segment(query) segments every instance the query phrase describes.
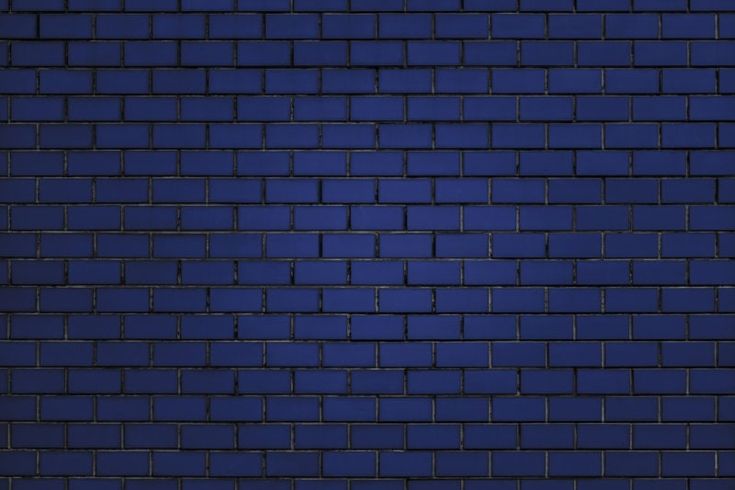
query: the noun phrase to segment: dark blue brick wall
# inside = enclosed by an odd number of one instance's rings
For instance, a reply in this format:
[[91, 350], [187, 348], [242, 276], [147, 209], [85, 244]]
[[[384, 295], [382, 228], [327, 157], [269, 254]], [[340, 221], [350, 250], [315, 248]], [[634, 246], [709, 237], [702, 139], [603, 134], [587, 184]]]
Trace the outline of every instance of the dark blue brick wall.
[[735, 488], [735, 77], [735, 3], [731, 0], [0, 0], [0, 398], [0, 490], [730, 490]]

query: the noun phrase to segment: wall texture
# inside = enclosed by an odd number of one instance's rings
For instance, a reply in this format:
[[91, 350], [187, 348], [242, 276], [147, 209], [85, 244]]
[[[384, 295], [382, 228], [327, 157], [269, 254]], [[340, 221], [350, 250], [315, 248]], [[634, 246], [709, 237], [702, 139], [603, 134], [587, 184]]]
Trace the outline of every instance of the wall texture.
[[735, 121], [735, 3], [729, 0], [93, 0], [0, 0], [0, 84], [1, 308], [0, 490], [727, 490], [735, 488]]

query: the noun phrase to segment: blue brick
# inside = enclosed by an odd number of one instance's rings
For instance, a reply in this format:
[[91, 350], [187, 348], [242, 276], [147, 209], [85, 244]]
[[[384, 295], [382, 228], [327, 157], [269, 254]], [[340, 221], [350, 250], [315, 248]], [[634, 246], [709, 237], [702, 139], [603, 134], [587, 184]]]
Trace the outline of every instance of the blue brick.
[[695, 14], [691, 15], [681, 14], [664, 14], [662, 17], [662, 36], [665, 38], [686, 38], [691, 39], [706, 38], [714, 38], [715, 30], [715, 19], [714, 15], [708, 14]]
[[493, 148], [528, 149], [543, 148], [545, 144], [545, 129], [543, 125], [537, 124], [525, 124], [515, 125], [500, 123], [492, 126], [491, 133], [491, 139]]
[[552, 2], [547, 3], [536, 0], [521, 0], [521, 10], [526, 11], [542, 11], [549, 10], [554, 11], [558, 10], [563, 11], [567, 11], [572, 9], [572, 2], [568, 0], [555, 0]]
[[499, 477], [506, 476], [539, 476], [543, 474], [544, 463], [543, 458], [543, 453], [539, 452], [500, 452], [492, 455], [492, 474]]
[[571, 208], [558, 206], [560, 207], [551, 208], [535, 206], [524, 206], [520, 208], [520, 226], [522, 230], [567, 230], [571, 228], [572, 217]]
[[432, 65], [436, 64], [443, 65], [451, 65], [459, 63], [461, 48], [460, 44], [456, 42], [446, 41], [442, 42], [438, 41], [409, 41], [407, 44], [407, 63], [410, 65]]
[[509, 93], [513, 94], [522, 93], [532, 93], [536, 94], [544, 92], [544, 74], [543, 70], [533, 69], [518, 70], [514, 69], [499, 69], [492, 72], [492, 88], [495, 93]]
[[486, 15], [476, 14], [465, 15], [457, 14], [436, 14], [436, 33], [439, 38], [486, 38], [488, 34], [488, 19]]
[[[413, 176], [453, 176], [459, 174], [460, 158], [459, 152], [455, 151], [436, 152], [422, 151], [408, 152], [407, 171], [408, 175]], [[483, 133], [487, 132], [483, 129]]]
[[631, 48], [631, 43], [624, 41], [606, 41], [604, 42], [594, 41], [580, 43], [578, 50], [578, 59], [581, 66], [627, 66], [630, 64]]
[[143, 39], [148, 37], [149, 31], [148, 17], [146, 15], [136, 14], [120, 15], [122, 14], [105, 14], [96, 16], [96, 32], [97, 38], [104, 39]]
[[521, 41], [521, 63], [526, 66], [549, 65], [553, 66], [562, 65], [568, 65], [572, 64], [574, 55], [572, 43], [565, 41]]
[[246, 14], [236, 16], [224, 14], [220, 14], [210, 16], [210, 37], [217, 38], [229, 38], [244, 39], [259, 38], [262, 33], [262, 19], [260, 15]]
[[120, 118], [120, 112], [118, 100], [114, 98], [108, 98], [106, 99], [101, 98], [97, 99], [79, 99], [72, 101], [69, 105], [69, 116], [71, 120], [78, 121], [82, 120], [99, 121], [112, 121]]
[[715, 89], [714, 71], [707, 69], [668, 69], [663, 71], [663, 89], [664, 93], [713, 93]]
[[290, 447], [290, 431], [288, 426], [281, 424], [269, 424], [265, 425], [257, 424], [241, 425], [238, 429], [238, 447], [244, 449], [257, 448], [261, 447], [271, 449], [280, 449]]
[[733, 48], [732, 41], [695, 41], [692, 43], [691, 56], [693, 66], [716, 66], [721, 65], [728, 66], [732, 66], [735, 61], [733, 53]]
[[317, 229], [334, 230], [344, 230], [347, 226], [347, 211], [345, 207], [341, 206], [316, 206], [314, 207], [296, 207], [294, 210], [294, 228], [298, 230], [313, 230]]
[[11, 45], [11, 51], [14, 61], [13, 65], [18, 66], [31, 66], [35, 65], [46, 66], [63, 66], [63, 43], [55, 42], [35, 42], [17, 41]]
[[466, 65], [474, 66], [475, 65], [489, 65], [512, 66], [516, 65], [516, 56], [515, 43], [512, 41], [465, 41], [463, 46], [464, 50], [464, 61]]
[[291, 52], [291, 48], [288, 42], [284, 41], [248, 41], [246, 42], [239, 42], [237, 46], [237, 62], [239, 66], [274, 66], [287, 65]]
[[248, 10], [281, 11], [289, 11], [288, 3], [281, 0], [271, 2], [260, 0], [240, 0], [237, 2], [237, 10]]
[[262, 459], [261, 455], [252, 453], [236, 454], [220, 452], [210, 454], [210, 474], [214, 476], [227, 476], [232, 477], [236, 476], [240, 477], [247, 476], [261, 476]]
[[521, 120], [542, 120], [572, 120], [572, 99], [567, 97], [524, 97], [521, 98], [520, 113]]
[[542, 175], [552, 176], [563, 175], [571, 175], [573, 166], [572, 157], [572, 153], [568, 151], [549, 153], [541, 151], [527, 151], [521, 153], [520, 168], [520, 173], [525, 176]]
[[713, 98], [707, 97], [691, 97], [691, 118], [694, 120], [729, 120], [730, 109], [733, 103], [733, 99], [730, 97], [725, 97], [719, 98], [719, 104], [713, 104]]
[[464, 236], [456, 234], [446, 235], [437, 237], [436, 242], [436, 253], [437, 257], [487, 257], [488, 242], [486, 237], [482, 235], [476, 235]]
[[431, 71], [426, 69], [412, 69], [390, 70], [384, 69], [379, 72], [379, 91], [382, 93], [412, 93], [429, 92], [431, 87]]
[[394, 65], [400, 65], [404, 62], [404, 57], [401, 43], [390, 41], [353, 41], [350, 46], [350, 58], [353, 64], [359, 66], [364, 65], [371, 66]]
[[493, 38], [518, 38], [522, 39], [527, 38], [544, 38], [545, 22], [544, 16], [540, 14], [492, 14], [492, 32]]
[[162, 14], [164, 15], [154, 15], [152, 19], [153, 37], [162, 39], [171, 38], [196, 39], [204, 36], [204, 16], [199, 15]]
[[324, 399], [324, 418], [328, 421], [374, 421], [375, 417], [376, 405], [375, 400], [365, 397], [329, 397]]
[[375, 129], [373, 125], [367, 124], [361, 125], [350, 124], [346, 125], [330, 125], [322, 129], [322, 133], [323, 145], [333, 148], [371, 148], [375, 146]]
[[370, 93], [374, 91], [373, 78], [374, 80], [374, 74], [372, 70], [353, 70], [333, 69], [325, 68], [322, 73], [322, 89], [327, 93], [352, 93], [354, 86], [354, 91]]
[[686, 111], [685, 106], [685, 99], [682, 97], [637, 97], [633, 99], [633, 117], [637, 120], [684, 120]]
[[202, 99], [192, 98], [188, 98], [181, 101], [181, 119], [189, 121], [220, 121], [229, 120], [233, 118], [232, 100], [227, 98], [222, 98], [215, 101], [210, 101]]
[[[238, 377], [238, 391], [241, 393], [283, 393], [290, 392], [290, 375], [285, 372], [278, 372], [270, 370], [249, 370], [247, 371], [242, 371]], [[252, 420], [260, 420], [260, 404], [256, 403], [258, 399], [250, 399], [242, 403], [249, 403], [248, 418]]]
[[8, 202], [34, 202], [36, 193], [34, 184], [32, 179], [9, 179], [1, 184], [3, 192]]
[[684, 228], [684, 208], [674, 205], [666, 206], [638, 206], [634, 207], [633, 224], [635, 230], [652, 230], [656, 229], [667, 230], [676, 230]]
[[324, 454], [325, 476], [346, 476], [350, 477], [363, 476], [371, 476], [375, 475], [375, 459], [372, 453], [366, 452], [347, 452], [343, 453], [337, 452], [330, 452]]
[[437, 448], [448, 449], [459, 447], [459, 427], [454, 425], [442, 425], [434, 426], [422, 424], [411, 424], [408, 429], [408, 443], [409, 447], [419, 449], [433, 449]]
[[[601, 147], [602, 132], [600, 126], [595, 124], [581, 124], [563, 125], [559, 124], [557, 125], [551, 125], [549, 129], [549, 146], [552, 148], [590, 148], [592, 149]], [[581, 142], [578, 137], [583, 137]]]
[[428, 14], [400, 14], [384, 13], [379, 15], [379, 38], [392, 39], [397, 38], [401, 39], [430, 38], [432, 33], [432, 16]]
[[686, 48], [686, 44], [679, 41], [637, 41], [635, 45], [634, 63], [638, 66], [650, 66], [654, 65], [673, 66], [681, 66], [686, 65], [687, 52]]
[[351, 212], [351, 225], [353, 230], [396, 230], [402, 228], [403, 220], [403, 214], [401, 208], [397, 206], [373, 208], [359, 206], [361, 207], [352, 207]]
[[690, 123], [670, 124], [664, 124], [663, 129], [663, 146], [670, 148], [692, 147], [695, 148], [709, 148], [714, 146], [714, 128], [711, 124]]
[[45, 125], [40, 128], [40, 146], [43, 148], [79, 148], [91, 144], [91, 128], [78, 125], [50, 126]]
[[[508, 97], [486, 97], [478, 98], [465, 98], [463, 102], [463, 112], [465, 120], [491, 120], [506, 121], [515, 119], [516, 112], [515, 99]], [[467, 159], [465, 164], [467, 166]]]
[[431, 126], [423, 124], [415, 124], [411, 125], [385, 125], [380, 128], [379, 137], [379, 145], [385, 148], [429, 148], [431, 145]]
[[266, 36], [270, 38], [297, 39], [315, 37], [318, 31], [318, 19], [317, 15], [307, 14], [283, 15], [279, 14], [270, 14], [266, 16]]
[[455, 0], [431, 0], [424, 2], [413, 0], [409, 0], [406, 8], [410, 11], [434, 11], [438, 12], [445, 11], [454, 11], [459, 9], [459, 2]]
[[418, 97], [412, 97], [408, 99], [408, 118], [414, 120], [458, 120], [460, 113], [460, 102], [458, 98], [446, 98]]
[[401, 120], [403, 117], [403, 106], [402, 101], [395, 97], [353, 97], [351, 100], [351, 119], [358, 121], [366, 121], [383, 120], [387, 121], [396, 120]]
[[5, 71], [0, 77], [0, 86], [4, 92], [13, 94], [20, 93], [31, 93], [35, 92], [35, 82], [36, 78], [35, 73], [31, 70], [14, 70], [12, 71]]
[[651, 14], [611, 14], [606, 16], [605, 21], [606, 33], [609, 38], [618, 39], [649, 39], [656, 38], [659, 30], [658, 23], [658, 16]]
[[322, 16], [322, 28], [323, 36], [327, 38], [340, 38], [363, 39], [373, 37], [376, 21], [375, 16], [371, 14], [332, 14]]
[[[681, 151], [664, 151], [660, 152], [639, 152], [634, 160], [634, 173], [641, 175], [655, 175], [659, 173], [664, 173], [668, 175], [683, 175], [685, 166], [684, 155]], [[666, 169], [664, 162], [671, 161], [675, 165], [669, 165]]]
[[41, 419], [55, 421], [81, 421], [90, 420], [93, 408], [92, 399], [89, 397], [84, 397], [76, 396], [72, 397], [66, 396], [54, 396], [41, 399]]
[[135, 11], [149, 11], [154, 10], [171, 11], [175, 11], [176, 9], [175, 3], [168, 0], [160, 0], [153, 2], [153, 6], [146, 2], [142, 2], [138, 0], [131, 0], [126, 6], [126, 10]]
[[431, 475], [431, 470], [432, 460], [430, 452], [384, 452], [380, 453], [380, 475], [386, 477], [405, 477], [409, 476], [416, 477], [425, 477]]
[[398, 425], [375, 425], [357, 424], [353, 426], [351, 445], [356, 449], [369, 448], [402, 448], [403, 432]]
[[28, 14], [19, 14], [11, 16], [6, 14], [0, 17], [0, 31], [6, 39], [13, 39], [34, 38], [36, 35], [36, 16]]
[[351, 235], [347, 234], [341, 235], [336, 234], [334, 235], [326, 235], [323, 240], [323, 256], [328, 257], [349, 257], [360, 258], [373, 257], [375, 252], [374, 241], [374, 236], [365, 234], [357, 235]]
[[432, 247], [433, 239], [431, 235], [423, 234], [385, 234], [380, 237], [380, 257], [430, 257]]
[[602, 16], [590, 14], [582, 15], [558, 14], [553, 14], [549, 16], [549, 33], [551, 38], [570, 38], [595, 39], [600, 37], [602, 26]]
[[631, 93], [635, 94], [656, 93], [658, 90], [658, 75], [656, 70], [645, 70], [611, 69], [606, 72], [606, 88], [609, 93], [620, 93], [624, 94]]
[[546, 448], [550, 447], [557, 448], [571, 448], [573, 445], [573, 434], [572, 427], [566, 424], [553, 425], [549, 424], [535, 424], [524, 427], [521, 436], [521, 445], [525, 448]]
[[85, 39], [91, 37], [92, 29], [92, 20], [91, 16], [85, 15], [68, 15], [64, 16], [56, 15], [40, 15], [40, 37], [53, 39], [60, 38]]
[[488, 144], [488, 139], [489, 133], [487, 125], [474, 123], [458, 126], [446, 124], [435, 125], [435, 144], [437, 148], [485, 148]]
[[176, 44], [170, 41], [127, 41], [125, 47], [125, 63], [130, 66], [172, 66], [176, 64], [177, 51], [178, 51]]
[[459, 208], [455, 206], [434, 207], [418, 206], [412, 206], [408, 208], [408, 230], [453, 230], [459, 228]]
[[310, 42], [294, 42], [294, 64], [298, 66], [318, 66], [322, 65], [327, 66], [343, 65], [346, 63], [347, 49], [347, 43], [340, 41], [323, 41], [318, 43]]

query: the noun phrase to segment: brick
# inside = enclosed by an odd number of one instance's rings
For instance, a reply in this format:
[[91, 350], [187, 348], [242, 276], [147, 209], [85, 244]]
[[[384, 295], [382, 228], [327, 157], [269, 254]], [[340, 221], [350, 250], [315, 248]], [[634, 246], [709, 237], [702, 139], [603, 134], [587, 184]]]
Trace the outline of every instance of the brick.
[[384, 13], [379, 15], [379, 37], [389, 39], [411, 39], [430, 38], [432, 30], [432, 16], [428, 14], [400, 14]]
[[225, 38], [246, 39], [259, 38], [262, 34], [262, 16], [254, 14], [230, 15], [226, 14], [218, 14], [209, 16], [210, 26], [210, 37], [215, 38]]
[[359, 66], [372, 66], [401, 65], [404, 60], [404, 56], [402, 47], [402, 43], [391, 41], [356, 41], [350, 44], [350, 58], [353, 64]]
[[506, 66], [513, 66], [516, 62], [516, 57], [515, 42], [508, 40], [501, 41], [466, 41], [463, 43], [464, 55], [464, 63], [471, 66], [478, 65], [485, 65], [494, 64]]
[[521, 63], [525, 66], [536, 66], [540, 65], [559, 66], [572, 64], [573, 56], [573, 44], [567, 41], [521, 41]]
[[623, 94], [635, 94], [658, 93], [658, 75], [656, 70], [648, 70], [638, 69], [634, 71], [629, 69], [611, 69], [606, 71], [606, 88], [608, 93]]
[[375, 31], [376, 20], [376, 16], [371, 14], [331, 14], [322, 16], [322, 30], [324, 38], [336, 38], [359, 39], [372, 38]]
[[295, 39], [307, 38], [316, 36], [318, 31], [318, 16], [311, 14], [269, 14], [265, 17], [266, 25], [266, 36], [270, 38]]
[[732, 41], [695, 41], [692, 45], [692, 51], [691, 53], [693, 66], [732, 66], [735, 60], [732, 54]]
[[664, 38], [682, 38], [701, 39], [714, 38], [715, 28], [714, 22], [715, 18], [710, 14], [695, 14], [691, 15], [679, 14], [666, 14], [662, 16], [662, 34]]
[[656, 38], [659, 30], [658, 21], [658, 17], [653, 14], [611, 14], [606, 16], [605, 21], [606, 33], [609, 38], [618, 39], [649, 39]]
[[436, 14], [436, 33], [439, 38], [486, 38], [488, 34], [488, 18], [486, 15], [476, 14], [463, 15], [459, 14]]
[[461, 47], [459, 43], [454, 41], [448, 41], [444, 42], [436, 41], [409, 41], [406, 46], [407, 54], [406, 62], [410, 65], [453, 65], [459, 63], [461, 52]]
[[289, 43], [285, 41], [244, 41], [237, 44], [237, 62], [238, 66], [276, 66], [287, 65], [291, 52], [291, 47]]
[[523, 476], [540, 476], [544, 467], [543, 452], [524, 452], [514, 451], [512, 452], [503, 452], [495, 453], [492, 457], [493, 476], [502, 477], [514, 476], [518, 477]]
[[346, 63], [347, 49], [347, 43], [338, 41], [331, 42], [327, 41], [317, 42], [294, 42], [294, 63], [298, 66], [318, 66], [322, 65], [327, 66], [343, 65]]

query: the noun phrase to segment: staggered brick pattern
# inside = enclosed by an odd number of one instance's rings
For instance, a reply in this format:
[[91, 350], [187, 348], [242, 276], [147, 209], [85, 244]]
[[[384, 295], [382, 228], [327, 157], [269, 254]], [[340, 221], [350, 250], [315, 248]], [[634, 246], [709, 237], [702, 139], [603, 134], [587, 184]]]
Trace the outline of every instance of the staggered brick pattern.
[[0, 363], [0, 490], [729, 490], [735, 488], [735, 127], [735, 2], [727, 0], [0, 0], [0, 147], [0, 256]]

